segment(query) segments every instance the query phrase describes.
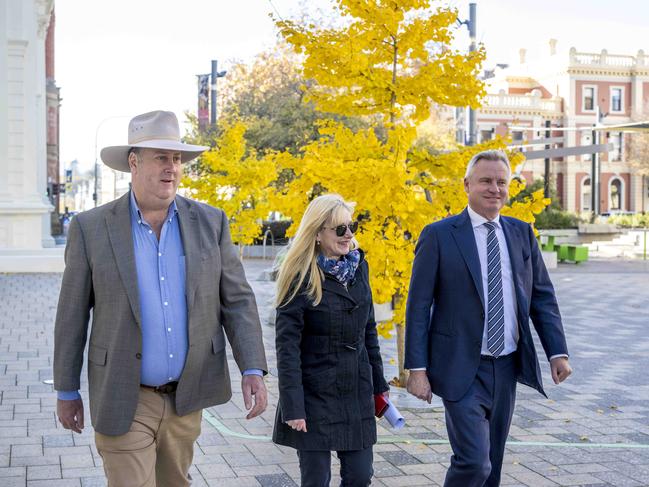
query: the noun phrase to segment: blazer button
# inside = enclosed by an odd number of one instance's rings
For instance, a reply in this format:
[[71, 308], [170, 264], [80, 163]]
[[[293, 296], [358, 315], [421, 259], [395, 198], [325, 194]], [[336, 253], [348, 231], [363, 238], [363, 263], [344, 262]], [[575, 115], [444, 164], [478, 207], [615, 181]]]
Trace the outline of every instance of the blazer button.
[[481, 317], [484, 321], [485, 317], [485, 313], [483, 312], [481, 312]]
[[142, 357], [141, 353], [136, 353], [135, 355], [136, 359], [139, 359], [137, 360], [141, 359], [141, 355]]

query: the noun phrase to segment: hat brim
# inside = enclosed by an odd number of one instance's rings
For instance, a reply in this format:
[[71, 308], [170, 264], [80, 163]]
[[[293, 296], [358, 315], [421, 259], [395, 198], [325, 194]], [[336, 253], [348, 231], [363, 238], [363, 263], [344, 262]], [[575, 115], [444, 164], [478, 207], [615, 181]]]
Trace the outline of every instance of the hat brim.
[[162, 140], [151, 140], [131, 145], [123, 146], [111, 146], [103, 148], [99, 154], [103, 162], [112, 169], [124, 172], [130, 172], [130, 168], [128, 162], [128, 154], [131, 148], [147, 148], [177, 151], [181, 152], [181, 161], [185, 163], [194, 159], [204, 152], [210, 147], [187, 144], [172, 140], [160, 139]]

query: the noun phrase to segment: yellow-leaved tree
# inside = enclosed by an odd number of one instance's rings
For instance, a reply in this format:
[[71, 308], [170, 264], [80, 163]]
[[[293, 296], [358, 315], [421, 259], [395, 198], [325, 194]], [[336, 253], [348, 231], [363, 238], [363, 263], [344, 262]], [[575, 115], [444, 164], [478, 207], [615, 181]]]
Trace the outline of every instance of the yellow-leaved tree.
[[[199, 177], [186, 182], [199, 197], [222, 207], [244, 228], [253, 228], [265, 215], [248, 207], [249, 194], [255, 194], [253, 207], [276, 210], [298, 223], [310, 200], [324, 192], [335, 192], [356, 203], [357, 213], [361, 223], [357, 237], [367, 256], [375, 303], [393, 303], [393, 318], [378, 327], [382, 335], [389, 336], [396, 326], [399, 368], [398, 383], [404, 384], [403, 354], [406, 298], [416, 240], [425, 225], [462, 210], [467, 205], [462, 182], [466, 164], [472, 155], [487, 148], [505, 148], [505, 142], [499, 139], [479, 146], [448, 148], [448, 138], [439, 147], [433, 139], [422, 146], [418, 128], [430, 118], [431, 113], [444, 106], [479, 106], [484, 90], [478, 75], [485, 54], [482, 48], [470, 53], [462, 53], [449, 48], [457, 18], [456, 10], [441, 6], [433, 9], [434, 0], [337, 0], [341, 27], [327, 28], [288, 21], [276, 21], [283, 37], [303, 60], [302, 69], [306, 102], [312, 102], [320, 111], [348, 117], [363, 117], [368, 123], [365, 128], [354, 130], [335, 120], [318, 120], [320, 137], [302, 147], [298, 153], [286, 151], [259, 155], [255, 164], [243, 150], [222, 152], [233, 142], [217, 144], [222, 147], [204, 157], [213, 163], [213, 173], [205, 183]], [[535, 193], [531, 199], [515, 205], [503, 212], [530, 221], [548, 202]], [[244, 163], [245, 170], [239, 174], [233, 166]], [[518, 183], [512, 183], [512, 195], [521, 189]], [[259, 177], [249, 177], [248, 170], [261, 172]], [[229, 211], [220, 201], [231, 204]], [[513, 155], [513, 165], [521, 161]]]
[[[304, 77], [313, 81], [306, 90], [306, 98], [322, 111], [354, 116], [363, 116], [375, 122], [373, 127], [355, 132], [334, 122], [320, 129], [321, 139], [306, 146], [300, 156], [278, 155], [278, 167], [292, 170], [296, 177], [282, 188], [282, 196], [273, 206], [295, 220], [299, 219], [310, 199], [324, 192], [336, 192], [357, 203], [357, 213], [362, 221], [358, 238], [369, 262], [374, 300], [378, 303], [392, 302], [394, 309], [393, 319], [378, 326], [380, 333], [386, 337], [396, 326], [399, 361], [399, 383], [404, 383], [403, 353], [406, 298], [415, 244], [421, 231], [426, 224], [462, 210], [466, 204], [462, 182], [466, 164], [472, 155], [487, 148], [504, 148], [504, 141], [498, 140], [480, 146], [464, 147], [442, 154], [416, 148], [417, 126], [429, 118], [433, 107], [442, 105], [479, 107], [484, 90], [478, 74], [485, 55], [483, 47], [468, 54], [449, 48], [457, 18], [456, 10], [441, 6], [434, 8], [431, 0], [337, 0], [337, 6], [342, 18], [342, 28], [324, 28], [287, 21], [276, 22], [283, 36], [303, 58]], [[529, 221], [546, 203], [537, 193], [531, 200], [517, 205], [505, 211]], [[512, 190], [516, 193], [521, 189], [514, 183]]]
[[229, 219], [232, 239], [241, 245], [250, 245], [259, 235], [261, 222], [272, 211], [267, 196], [270, 186], [277, 178], [276, 166], [271, 158], [258, 158], [255, 152], [247, 146], [244, 137], [246, 126], [243, 122], [238, 121], [223, 126], [216, 146], [202, 156], [200, 178], [189, 174], [182, 179], [183, 187], [188, 188], [192, 196], [211, 205], [224, 210]]

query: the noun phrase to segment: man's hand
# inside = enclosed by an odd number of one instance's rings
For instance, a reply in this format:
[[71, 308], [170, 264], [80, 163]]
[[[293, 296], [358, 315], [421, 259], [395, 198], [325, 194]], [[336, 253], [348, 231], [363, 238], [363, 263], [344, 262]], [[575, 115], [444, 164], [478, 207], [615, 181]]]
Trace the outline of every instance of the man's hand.
[[407, 383], [407, 391], [411, 394], [420, 399], [426, 401], [430, 404], [432, 400], [432, 390], [425, 370], [419, 370], [415, 371], [410, 371], [409, 377]]
[[[246, 417], [246, 419], [251, 419], [263, 413], [267, 406], [267, 391], [262, 377], [254, 374], [242, 376], [242, 390], [245, 408], [250, 411]], [[252, 406], [252, 398], [254, 395], [254, 407], [250, 410]]]
[[564, 357], [557, 357], [552, 359], [550, 364], [551, 368], [551, 373], [554, 383], [558, 384], [562, 382], [572, 374], [572, 369], [569, 363], [568, 358]]
[[307, 432], [306, 422], [305, 419], [298, 419], [294, 420], [290, 420], [286, 422], [292, 429], [299, 431]]
[[61, 424], [65, 429], [69, 429], [77, 433], [81, 433], [84, 426], [84, 412], [82, 398], [72, 400], [65, 400], [57, 399], [57, 415]]

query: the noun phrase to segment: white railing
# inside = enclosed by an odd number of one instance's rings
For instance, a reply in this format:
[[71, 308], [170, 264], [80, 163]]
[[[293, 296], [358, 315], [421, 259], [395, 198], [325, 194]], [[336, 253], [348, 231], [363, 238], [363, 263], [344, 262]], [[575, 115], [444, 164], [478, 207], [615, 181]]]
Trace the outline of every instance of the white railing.
[[522, 95], [514, 94], [508, 94], [502, 91], [498, 94], [490, 94], [486, 96], [484, 108], [498, 108], [521, 109], [531, 109], [549, 112], [561, 112], [561, 99], [558, 98], [546, 99], [541, 98], [540, 92], [535, 90], [531, 93]]
[[603, 50], [599, 53], [589, 53], [577, 52], [575, 48], [571, 48], [570, 53], [570, 65], [593, 66], [625, 67], [630, 68], [634, 67], [649, 66], [649, 55], [645, 55], [643, 50], [638, 51], [637, 56], [626, 55], [608, 54], [607, 50]]

